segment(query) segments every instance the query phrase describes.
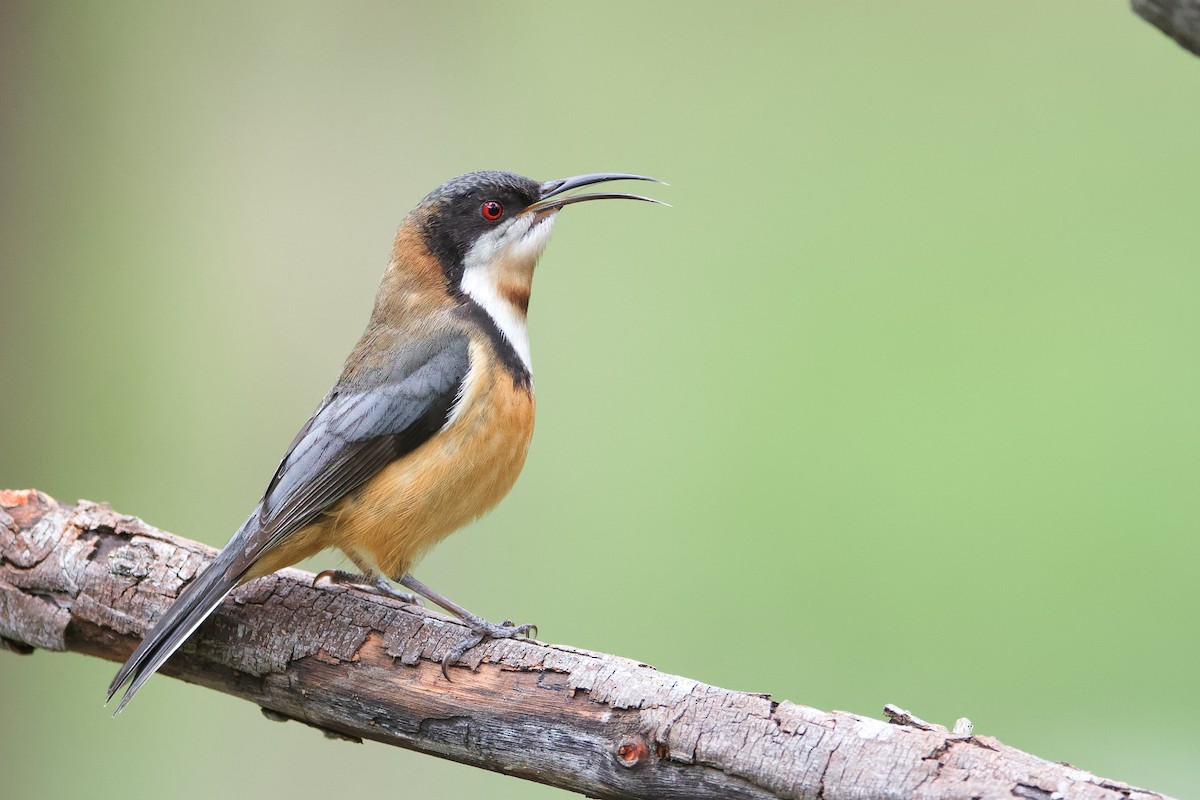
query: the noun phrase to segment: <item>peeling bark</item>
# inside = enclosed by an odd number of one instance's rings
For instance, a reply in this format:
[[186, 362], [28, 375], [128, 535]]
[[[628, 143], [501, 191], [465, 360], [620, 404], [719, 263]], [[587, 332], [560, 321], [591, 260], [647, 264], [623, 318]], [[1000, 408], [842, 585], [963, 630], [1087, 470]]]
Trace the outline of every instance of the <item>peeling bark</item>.
[[1200, 0], [1132, 0], [1131, 7], [1139, 15], [1193, 54], [1200, 56]]
[[[301, 721], [337, 738], [374, 740], [603, 798], [999, 798], [1147, 800], [1163, 797], [1007, 747], [992, 737], [949, 732], [892, 706], [887, 711], [892, 723], [717, 688], [615, 656], [529, 641], [494, 641], [473, 649], [452, 668], [452, 683], [441, 676], [440, 658], [467, 633], [462, 626], [427, 611], [341, 586], [313, 588], [311, 574], [291, 568], [244, 585], [231, 596], [164, 667], [163, 673], [256, 702], [269, 719]], [[0, 491], [0, 641], [18, 653], [35, 648], [78, 651], [120, 662], [215, 551], [84, 500], [72, 508], [36, 491]]]

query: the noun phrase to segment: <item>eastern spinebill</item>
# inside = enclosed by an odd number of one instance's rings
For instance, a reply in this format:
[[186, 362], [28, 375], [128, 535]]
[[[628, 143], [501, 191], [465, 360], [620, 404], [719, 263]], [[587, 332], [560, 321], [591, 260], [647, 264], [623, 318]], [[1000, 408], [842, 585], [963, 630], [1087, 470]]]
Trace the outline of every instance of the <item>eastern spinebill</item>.
[[533, 272], [561, 208], [579, 201], [622, 198], [659, 202], [650, 198], [624, 193], [566, 194], [577, 188], [614, 180], [657, 180], [632, 173], [599, 173], [541, 182], [503, 171], [482, 171], [457, 177], [428, 194], [400, 225], [366, 330], [346, 361], [336, 383], [294, 439], [255, 509], [209, 566], [189, 583], [126, 661], [109, 687], [109, 700], [127, 682], [117, 713], [238, 584], [296, 563], [326, 548], [339, 548], [362, 574], [331, 570], [321, 575], [410, 600], [412, 596], [391, 587], [388, 578], [457, 615], [473, 632], [443, 660], [442, 667], [485, 639], [528, 635], [533, 626], [490, 623], [437, 594], [409, 573], [425, 552], [445, 536], [494, 507], [513, 485], [524, 463], [533, 428], [535, 402], [526, 318]]

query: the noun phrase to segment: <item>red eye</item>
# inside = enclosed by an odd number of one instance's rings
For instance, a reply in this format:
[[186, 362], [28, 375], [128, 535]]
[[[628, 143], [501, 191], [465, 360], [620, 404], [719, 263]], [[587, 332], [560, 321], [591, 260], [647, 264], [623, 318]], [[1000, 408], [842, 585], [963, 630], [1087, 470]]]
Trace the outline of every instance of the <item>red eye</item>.
[[481, 212], [485, 220], [494, 221], [500, 218], [503, 213], [503, 206], [498, 201], [488, 201], [482, 204]]

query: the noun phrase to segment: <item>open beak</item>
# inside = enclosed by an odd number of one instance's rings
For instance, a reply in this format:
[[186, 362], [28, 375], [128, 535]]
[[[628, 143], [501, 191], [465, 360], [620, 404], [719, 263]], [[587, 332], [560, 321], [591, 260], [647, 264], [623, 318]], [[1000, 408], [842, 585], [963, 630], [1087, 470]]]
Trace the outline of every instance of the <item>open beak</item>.
[[669, 204], [645, 196], [623, 193], [589, 193], [567, 196], [563, 196], [568, 192], [577, 188], [598, 183], [617, 180], [639, 180], [665, 184], [663, 181], [651, 177], [625, 173], [593, 173], [549, 181], [542, 184], [539, 199], [524, 211], [538, 213], [555, 211], [569, 204], [588, 200], [607, 199], [630, 199], [665, 205]]

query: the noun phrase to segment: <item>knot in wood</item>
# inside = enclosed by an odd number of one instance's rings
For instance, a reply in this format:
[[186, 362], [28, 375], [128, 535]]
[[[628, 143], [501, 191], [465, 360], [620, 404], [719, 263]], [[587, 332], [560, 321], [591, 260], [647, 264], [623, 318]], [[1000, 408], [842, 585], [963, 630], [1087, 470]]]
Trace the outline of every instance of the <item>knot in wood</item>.
[[649, 748], [646, 742], [640, 739], [630, 739], [623, 742], [616, 750], [616, 757], [619, 764], [627, 768], [631, 768], [637, 765], [645, 759], [649, 754]]

